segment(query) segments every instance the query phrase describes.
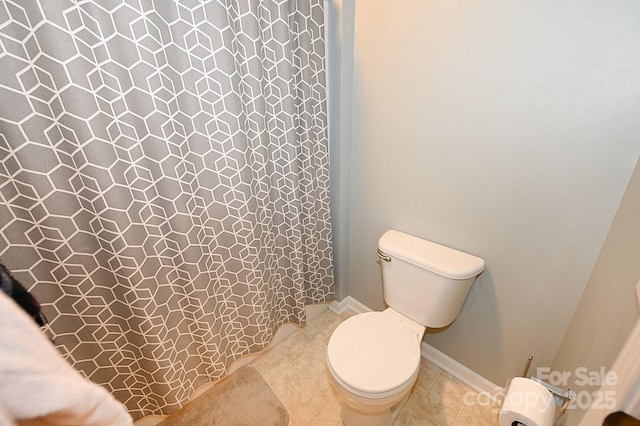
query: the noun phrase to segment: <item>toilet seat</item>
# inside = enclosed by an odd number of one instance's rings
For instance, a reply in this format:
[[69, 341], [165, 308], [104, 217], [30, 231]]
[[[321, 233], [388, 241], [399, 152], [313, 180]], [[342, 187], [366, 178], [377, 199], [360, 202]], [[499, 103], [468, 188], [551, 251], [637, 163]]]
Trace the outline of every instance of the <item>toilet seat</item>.
[[346, 320], [333, 332], [327, 348], [327, 360], [330, 371], [334, 378], [356, 395], [371, 398], [385, 398], [412, 384], [417, 376], [420, 362], [420, 341], [423, 335], [416, 330], [415, 323], [399, 315], [385, 311], [383, 312], [371, 312], [357, 315]]

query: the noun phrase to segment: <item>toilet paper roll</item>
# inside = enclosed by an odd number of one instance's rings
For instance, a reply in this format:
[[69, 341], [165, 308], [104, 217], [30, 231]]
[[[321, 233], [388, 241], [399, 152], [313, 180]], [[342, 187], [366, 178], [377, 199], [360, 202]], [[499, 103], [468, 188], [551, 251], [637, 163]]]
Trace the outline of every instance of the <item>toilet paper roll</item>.
[[499, 415], [500, 426], [509, 426], [521, 424], [528, 426], [552, 426], [554, 418], [556, 405], [553, 396], [550, 391], [540, 384], [530, 379], [519, 377], [512, 379]]

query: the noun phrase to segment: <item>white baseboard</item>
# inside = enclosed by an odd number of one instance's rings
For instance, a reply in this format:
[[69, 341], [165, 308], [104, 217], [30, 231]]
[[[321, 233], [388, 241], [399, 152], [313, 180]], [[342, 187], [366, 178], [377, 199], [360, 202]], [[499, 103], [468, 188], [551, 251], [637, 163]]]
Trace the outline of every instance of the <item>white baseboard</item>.
[[348, 296], [340, 301], [334, 301], [329, 305], [328, 309], [335, 313], [339, 315], [349, 309], [357, 313], [371, 312], [372, 310], [365, 305], [350, 296]]
[[423, 341], [421, 348], [421, 353], [422, 357], [428, 360], [466, 385], [477, 392], [486, 394], [497, 404], [501, 404], [502, 400], [499, 398], [504, 395], [504, 388], [496, 385], [487, 379], [437, 349]]
[[[485, 378], [427, 343], [423, 342], [421, 348], [421, 356], [462, 382], [474, 390], [489, 395], [495, 403], [501, 403], [499, 397], [504, 394], [504, 389]], [[373, 310], [350, 296], [348, 296], [340, 301], [334, 301], [327, 308], [338, 315], [349, 309], [357, 313], [369, 312]]]

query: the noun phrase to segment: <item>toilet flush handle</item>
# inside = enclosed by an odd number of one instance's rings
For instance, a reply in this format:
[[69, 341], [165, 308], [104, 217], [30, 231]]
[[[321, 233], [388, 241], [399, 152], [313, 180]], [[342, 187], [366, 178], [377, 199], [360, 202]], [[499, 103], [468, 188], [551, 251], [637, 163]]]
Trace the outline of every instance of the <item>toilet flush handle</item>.
[[377, 252], [377, 256], [382, 260], [386, 262], [391, 262], [391, 257], [387, 256], [380, 251], [380, 249], [378, 249]]

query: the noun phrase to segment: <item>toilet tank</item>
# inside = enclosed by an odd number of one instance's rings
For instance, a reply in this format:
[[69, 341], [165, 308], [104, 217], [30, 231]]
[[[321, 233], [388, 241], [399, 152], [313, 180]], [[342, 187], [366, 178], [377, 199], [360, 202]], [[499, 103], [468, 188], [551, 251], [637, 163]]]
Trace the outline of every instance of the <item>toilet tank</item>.
[[389, 230], [383, 234], [378, 243], [378, 249], [381, 259], [384, 298], [387, 305], [403, 315], [422, 325], [432, 328], [440, 328], [448, 325], [456, 319], [474, 280], [485, 268], [484, 260], [475, 256], [394, 230]]

